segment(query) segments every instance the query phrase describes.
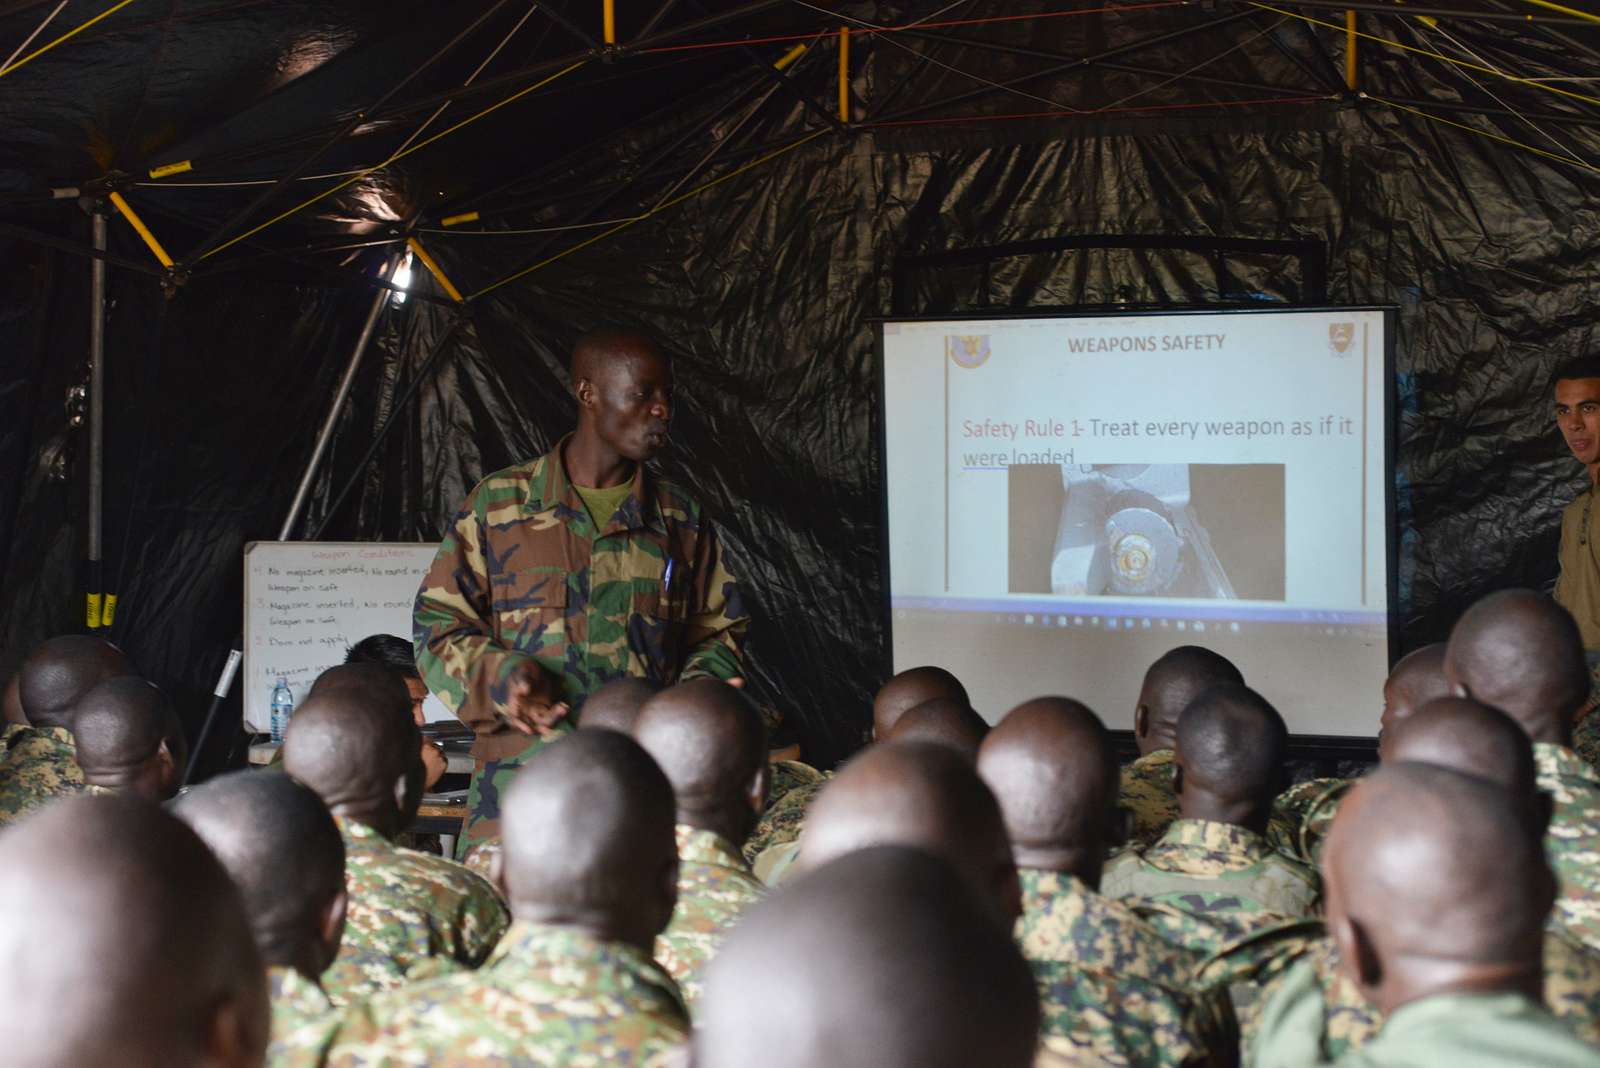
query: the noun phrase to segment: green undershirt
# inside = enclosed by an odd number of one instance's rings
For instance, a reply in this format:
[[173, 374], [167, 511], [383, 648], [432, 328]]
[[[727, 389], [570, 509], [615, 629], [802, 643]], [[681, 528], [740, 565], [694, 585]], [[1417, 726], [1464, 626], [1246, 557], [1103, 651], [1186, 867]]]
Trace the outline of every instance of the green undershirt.
[[573, 487], [583, 501], [594, 524], [596, 535], [605, 528], [617, 509], [628, 496], [632, 487], [631, 479], [615, 487], [603, 488], [594, 488], [581, 486], [574, 483]]

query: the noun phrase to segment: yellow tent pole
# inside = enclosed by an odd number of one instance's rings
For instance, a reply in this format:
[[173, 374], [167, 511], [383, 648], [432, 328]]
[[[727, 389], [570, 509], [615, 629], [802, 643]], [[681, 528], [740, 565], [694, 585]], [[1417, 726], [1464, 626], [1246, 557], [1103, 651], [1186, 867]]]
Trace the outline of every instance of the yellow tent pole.
[[1346, 10], [1345, 19], [1347, 39], [1345, 74], [1347, 89], [1354, 91], [1357, 86], [1357, 45], [1358, 39], [1356, 27], [1356, 14], [1354, 10]]
[[406, 243], [411, 250], [437, 280], [452, 300], [458, 303], [463, 303], [464, 299], [461, 293], [450, 281], [437, 263], [427, 252], [415, 237], [409, 237]]
[[850, 31], [848, 26], [841, 26], [839, 33], [838, 113], [838, 118], [843, 124], [851, 121], [850, 108], [849, 43]]
[[1596, 23], [1600, 23], [1600, 15], [1551, 2], [1547, 0], [1524, 0], [1526, 2], [1542, 8]]
[[774, 68], [782, 72], [808, 50], [808, 46], [804, 44], [797, 44], [774, 63]]
[[609, 45], [614, 45], [616, 41], [615, 12], [615, 0], [602, 0], [603, 8], [603, 42]]
[[173, 268], [174, 262], [159, 241], [120, 193], [114, 191], [109, 194], [109, 200], [140, 236], [160, 263], [167, 268]]
[[134, 0], [121, 0], [105, 11], [37, 49], [0, 70], [0, 78], [10, 73], [45, 53], [134, 2]]

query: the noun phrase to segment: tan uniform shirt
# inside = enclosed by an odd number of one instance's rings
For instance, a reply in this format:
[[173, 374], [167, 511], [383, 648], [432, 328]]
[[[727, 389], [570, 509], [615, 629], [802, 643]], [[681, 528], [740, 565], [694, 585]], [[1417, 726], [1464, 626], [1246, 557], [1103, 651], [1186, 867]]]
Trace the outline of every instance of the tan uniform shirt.
[[[1592, 487], [1566, 507], [1562, 516], [1559, 556], [1560, 570], [1554, 593], [1555, 599], [1573, 615], [1579, 626], [1585, 649], [1600, 650], [1600, 503]], [[1586, 504], [1589, 510], [1587, 531], [1584, 524]]]

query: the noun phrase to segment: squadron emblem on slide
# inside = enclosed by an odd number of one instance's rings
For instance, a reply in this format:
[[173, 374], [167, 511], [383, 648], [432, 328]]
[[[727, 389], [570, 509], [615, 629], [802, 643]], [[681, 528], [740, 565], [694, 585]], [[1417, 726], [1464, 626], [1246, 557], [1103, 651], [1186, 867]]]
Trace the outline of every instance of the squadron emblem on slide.
[[1355, 324], [1352, 322], [1330, 323], [1328, 327], [1330, 349], [1335, 356], [1344, 356], [1348, 351], [1353, 341]]
[[991, 352], [989, 335], [947, 335], [945, 340], [947, 356], [959, 366], [969, 369], [979, 367], [989, 359]]

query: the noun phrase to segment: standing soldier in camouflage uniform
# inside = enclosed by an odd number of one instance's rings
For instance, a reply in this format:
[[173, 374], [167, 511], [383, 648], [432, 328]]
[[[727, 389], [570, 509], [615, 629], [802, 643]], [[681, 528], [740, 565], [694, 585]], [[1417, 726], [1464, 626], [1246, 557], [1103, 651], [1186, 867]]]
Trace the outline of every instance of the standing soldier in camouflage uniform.
[[1268, 911], [1292, 917], [1309, 917], [1319, 913], [1320, 885], [1314, 870], [1275, 852], [1264, 837], [1273, 800], [1281, 784], [1288, 739], [1287, 728], [1278, 712], [1255, 692], [1235, 683], [1204, 690], [1183, 712], [1176, 731], [1175, 778], [1181, 816], [1154, 845], [1125, 852], [1106, 865], [1100, 888], [1107, 896], [1144, 898], [1193, 913]]
[[700, 676], [737, 680], [747, 615], [712, 524], [682, 487], [655, 476], [645, 465], [667, 442], [672, 402], [671, 363], [655, 341], [636, 333], [603, 330], [582, 337], [573, 351], [572, 384], [578, 407], [577, 429], [540, 458], [490, 475], [473, 490], [457, 514], [418, 593], [413, 621], [418, 665], [430, 689], [478, 734], [462, 850], [496, 834], [501, 793], [513, 772], [538, 748], [563, 730], [568, 712], [607, 679], [633, 674], [663, 685]]
[[338, 953], [346, 914], [344, 847], [337, 825], [315, 792], [286, 776], [246, 770], [220, 776], [190, 791], [173, 806], [173, 813], [190, 825], [221, 861], [241, 892], [249, 922], [265, 963], [272, 1008], [272, 1039], [267, 1064], [275, 1064], [276, 1051], [299, 1029], [326, 1019], [334, 1010], [319, 979]]
[[19, 701], [26, 723], [8, 725], [0, 736], [0, 828], [55, 797], [81, 792], [85, 783], [75, 759], [75, 743], [71, 730], [76, 703], [92, 688], [109, 678], [129, 674], [130, 669], [120, 649], [99, 638], [70, 635], [47, 640], [29, 654], [19, 672]]
[[[1337, 1059], [1337, 1065], [1388, 1068], [1426, 1064], [1468, 1068], [1539, 1065], [1543, 1068], [1595, 1068], [1600, 1054], [1540, 1005], [1542, 933], [1555, 892], [1554, 879], [1523, 805], [1499, 785], [1442, 767], [1400, 762], [1380, 769], [1355, 787], [1337, 815], [1324, 855], [1323, 872], [1328, 887], [1329, 927], [1338, 948], [1339, 968], [1385, 1018], [1381, 1031], [1359, 1051]], [[1296, 968], [1266, 1007], [1255, 1064], [1270, 1067], [1324, 1063], [1319, 1046], [1325, 1011], [1311, 965]]]
[[1446, 672], [1457, 692], [1505, 712], [1522, 727], [1532, 741], [1539, 786], [1554, 802], [1544, 844], [1560, 885], [1552, 922], [1592, 950], [1600, 953], [1600, 776], [1570, 749], [1573, 716], [1588, 696], [1588, 676], [1579, 631], [1570, 614], [1550, 598], [1530, 590], [1507, 590], [1486, 596], [1466, 611], [1453, 629], [1446, 654]]
[[1130, 814], [1129, 840], [1135, 843], [1152, 843], [1179, 814], [1179, 806], [1172, 782], [1175, 733], [1180, 714], [1189, 701], [1207, 688], [1222, 683], [1243, 684], [1243, 678], [1236, 666], [1219, 654], [1199, 646], [1180, 646], [1168, 651], [1147, 669], [1136, 707], [1135, 738], [1141, 756], [1121, 771], [1120, 806]]
[[1238, 1039], [1225, 997], [1194, 994], [1198, 960], [1167, 942], [1124, 904], [1097, 893], [1106, 846], [1116, 820], [1116, 762], [1107, 731], [1091, 710], [1070, 699], [1046, 697], [1027, 702], [1008, 714], [983, 742], [978, 770], [999, 799], [1022, 883], [1023, 911], [1015, 932], [1039, 984], [1045, 1032], [1094, 1062], [1166, 1067], [1232, 1062]]
[[[332, 812], [344, 840], [349, 899], [345, 932], [339, 955], [323, 976], [323, 987], [336, 1005], [405, 983], [418, 971], [477, 967], [492, 950], [510, 921], [497, 893], [488, 881], [451, 860], [397, 846], [392, 839], [415, 819], [423, 774], [418, 733], [404, 686], [388, 669], [370, 663], [329, 668], [344, 680], [338, 685], [319, 685], [295, 713], [283, 743], [284, 771], [316, 792]], [[350, 683], [357, 678], [368, 682], [364, 691]]]
[[81, 698], [74, 716], [75, 756], [89, 793], [129, 793], [157, 804], [177, 794], [188, 754], [179, 721], [166, 695], [156, 685], [135, 676], [118, 676], [98, 685]]
[[757, 709], [738, 691], [716, 680], [699, 679], [664, 690], [645, 704], [634, 725], [633, 736], [663, 769], [675, 792], [679, 864], [677, 905], [672, 920], [656, 941], [656, 960], [678, 983], [686, 1002], [692, 1009], [700, 992], [702, 970], [743, 911], [761, 898], [763, 888], [738, 850], [754, 823], [765, 799], [768, 777], [765, 725]]
[[503, 879], [516, 920], [488, 961], [478, 971], [444, 976], [379, 995], [353, 1007], [321, 1034], [309, 1027], [276, 1068], [363, 1068], [379, 1064], [395, 1068], [521, 1068], [528, 1065], [644, 1065], [686, 1039], [689, 1024], [675, 983], [652, 961], [650, 947], [673, 913], [676, 863], [672, 788], [658, 767], [631, 739], [611, 730], [581, 731], [563, 743], [535, 754], [507, 791], [503, 824]]

